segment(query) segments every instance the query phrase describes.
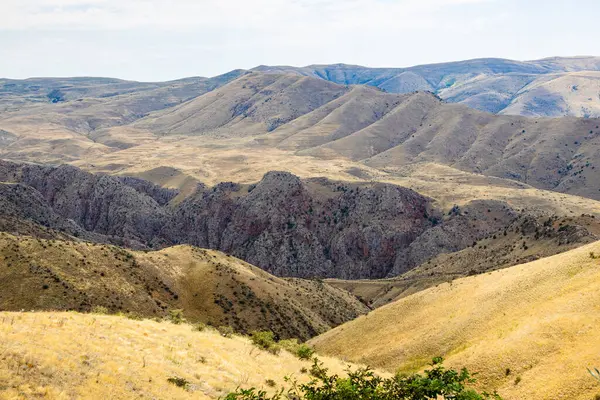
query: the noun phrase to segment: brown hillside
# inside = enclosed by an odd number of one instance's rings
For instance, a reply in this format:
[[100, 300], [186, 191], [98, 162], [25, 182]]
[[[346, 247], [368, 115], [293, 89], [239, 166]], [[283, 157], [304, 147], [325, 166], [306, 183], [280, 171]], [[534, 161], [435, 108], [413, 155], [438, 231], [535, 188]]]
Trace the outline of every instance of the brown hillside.
[[134, 252], [110, 245], [99, 245], [82, 242], [38, 239], [1, 233], [0, 241], [0, 310], [68, 310], [89, 311], [98, 306], [106, 307], [109, 311], [148, 317], [164, 317], [171, 309], [184, 309], [184, 315], [192, 321], [201, 321], [215, 326], [230, 325], [240, 332], [249, 332], [256, 329], [269, 329], [282, 337], [295, 337], [306, 339], [356, 317], [368, 309], [346, 292], [316, 281], [290, 280], [279, 279], [255, 267], [222, 253], [185, 246], [172, 247], [158, 252]]
[[160, 134], [199, 134], [224, 129], [229, 135], [240, 136], [262, 133], [272, 130], [331, 101], [340, 96], [347, 90], [341, 86], [319, 80], [291, 75], [282, 75], [250, 73], [220, 88], [172, 109], [154, 114], [136, 123], [136, 127], [147, 129]]

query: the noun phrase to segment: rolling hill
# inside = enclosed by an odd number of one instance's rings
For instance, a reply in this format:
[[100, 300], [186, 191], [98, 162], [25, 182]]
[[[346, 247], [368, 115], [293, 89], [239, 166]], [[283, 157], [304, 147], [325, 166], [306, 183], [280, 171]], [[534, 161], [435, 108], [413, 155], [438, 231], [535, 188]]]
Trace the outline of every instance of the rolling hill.
[[253, 330], [270, 329], [282, 338], [296, 337], [305, 340], [366, 312], [367, 308], [347, 292], [317, 281], [297, 279], [280, 279], [240, 260], [222, 253], [185, 246], [176, 246], [153, 252], [137, 252], [110, 245], [64, 240], [43, 239], [0, 233], [0, 309], [12, 311], [24, 310], [65, 310], [90, 311], [102, 306], [112, 313], [120, 312], [136, 317], [165, 317], [170, 310], [182, 309], [186, 318], [193, 322], [203, 322], [216, 326], [227, 325], [239, 332], [248, 333]]
[[597, 309], [600, 277], [599, 262], [596, 255], [600, 253], [600, 242], [595, 243], [555, 256], [497, 271], [444, 283], [389, 304], [326, 333], [311, 341], [318, 351], [393, 371], [419, 371], [433, 356], [444, 356], [449, 365], [466, 366], [469, 370], [478, 372], [477, 379], [485, 388], [496, 388], [506, 399], [566, 399], [581, 400], [591, 398], [599, 392], [598, 384], [587, 373], [586, 368], [600, 363], [600, 349], [595, 327], [600, 316]]
[[[129, 124], [153, 111], [159, 110], [177, 105], [210, 91], [242, 75], [243, 71], [238, 70], [212, 78], [190, 78], [177, 81], [153, 84], [131, 82], [100, 78], [74, 78], [64, 79], [42, 78], [19, 81], [0, 80], [0, 107], [5, 106], [0, 113], [0, 150], [7, 156], [22, 160], [28, 158], [46, 162], [64, 162], [109, 153], [114, 150], [154, 140], [155, 136], [133, 130], [113, 135], [110, 128]], [[53, 90], [60, 90], [65, 99], [52, 104], [46, 95]]]
[[[301, 78], [285, 75], [253, 73], [241, 78], [183, 105], [155, 113], [132, 124], [137, 129], [144, 129], [155, 135], [167, 134], [217, 136], [226, 138], [254, 135], [247, 146], [258, 144], [321, 159], [346, 158], [379, 169], [387, 170], [412, 164], [431, 162], [475, 173], [521, 181], [536, 187], [600, 199], [600, 183], [595, 172], [600, 131], [600, 119], [546, 118], [531, 119], [513, 116], [499, 116], [474, 110], [465, 106], [445, 103], [427, 92], [399, 96], [364, 87], [334, 87], [313, 78]], [[215, 118], [215, 109], [222, 113], [222, 118]], [[312, 96], [315, 102], [306, 103], [306, 98]]]
[[346, 85], [358, 84], [374, 86], [391, 93], [408, 93], [416, 91], [430, 91], [437, 94], [448, 102], [461, 103], [482, 111], [514, 115], [556, 117], [565, 116], [588, 117], [600, 117], [600, 104], [597, 73], [600, 69], [600, 57], [576, 57], [566, 58], [556, 57], [526, 62], [501, 59], [479, 59], [401, 68], [369, 68], [360, 66], [340, 64], [328, 65], [313, 65], [305, 67], [273, 66], [260, 66], [253, 69], [257, 71], [273, 73], [290, 73], [314, 77]]

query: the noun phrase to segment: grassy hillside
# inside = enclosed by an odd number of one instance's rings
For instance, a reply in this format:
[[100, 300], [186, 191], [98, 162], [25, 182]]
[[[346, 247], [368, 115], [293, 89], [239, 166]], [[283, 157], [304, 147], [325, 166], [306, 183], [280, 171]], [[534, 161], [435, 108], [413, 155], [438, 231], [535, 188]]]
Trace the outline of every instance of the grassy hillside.
[[600, 83], [600, 71], [584, 71], [549, 75], [540, 77], [521, 89], [506, 108], [502, 110], [502, 114], [508, 114], [530, 116], [546, 116], [559, 117], [563, 116], [592, 117], [596, 118], [600, 116], [600, 104], [597, 97], [598, 88]]
[[[190, 325], [176, 325], [145, 320], [139, 321], [113, 316], [59, 312], [45, 313], [20, 313], [0, 312], [0, 400], [42, 398], [54, 400], [75, 398], [92, 399], [216, 399], [234, 390], [239, 386], [261, 388], [271, 392], [285, 385], [284, 376], [293, 376], [301, 382], [308, 381], [308, 374], [301, 372], [310, 368], [311, 361], [302, 361], [286, 351], [274, 355], [253, 346], [248, 339], [240, 337], [224, 338], [211, 329], [200, 332], [194, 331]], [[334, 373], [343, 373], [347, 363], [325, 357], [319, 357]], [[169, 383], [168, 378], [183, 378], [189, 382], [187, 390]], [[266, 380], [273, 380], [276, 387], [270, 387]]]
[[144, 128], [159, 134], [202, 134], [217, 130], [223, 130], [231, 136], [243, 136], [271, 131], [282, 125], [318, 108], [340, 96], [347, 91], [345, 87], [320, 80], [292, 75], [284, 75], [249, 73], [217, 89], [181, 105], [167, 110], [157, 112], [137, 122], [135, 127]]
[[600, 254], [600, 241], [562, 254], [502, 270], [446, 283], [402, 299], [379, 309], [315, 338], [312, 342], [320, 352], [390, 370], [413, 371], [422, 368], [432, 356], [440, 355], [446, 357], [450, 366], [466, 366], [469, 370], [479, 372], [478, 380], [484, 387], [495, 388], [507, 399], [587, 400], [600, 393], [600, 386], [587, 374], [586, 367], [600, 365], [600, 345], [596, 328], [600, 322], [600, 260], [595, 256]]
[[279, 279], [247, 263], [219, 252], [199, 249], [188, 246], [177, 246], [154, 252], [134, 252], [110, 245], [99, 245], [82, 242], [37, 239], [0, 233], [0, 310], [68, 310], [89, 311], [100, 305], [113, 313], [120, 312], [136, 316], [163, 317], [172, 309], [183, 309], [185, 317], [193, 321], [201, 321], [215, 326], [228, 325], [241, 332], [248, 332], [255, 329], [270, 329], [281, 337], [295, 337], [306, 339], [366, 312], [367, 308], [347, 292], [316, 281]]

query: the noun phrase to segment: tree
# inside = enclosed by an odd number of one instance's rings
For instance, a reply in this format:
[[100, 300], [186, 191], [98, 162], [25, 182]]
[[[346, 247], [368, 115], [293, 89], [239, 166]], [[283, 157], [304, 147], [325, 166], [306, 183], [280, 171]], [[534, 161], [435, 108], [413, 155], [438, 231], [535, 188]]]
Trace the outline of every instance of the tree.
[[65, 96], [63, 92], [58, 89], [53, 89], [52, 91], [47, 94], [47, 96], [52, 103], [56, 103], [66, 101]]
[[328, 370], [315, 358], [310, 372], [313, 378], [309, 383], [300, 385], [292, 381], [292, 387], [286, 395], [282, 389], [270, 398], [265, 391], [257, 391], [253, 389], [242, 389], [228, 395], [224, 400], [280, 400], [285, 398], [300, 400], [432, 400], [436, 399], [455, 400], [503, 400], [497, 393], [479, 393], [465, 386], [476, 382], [465, 368], [460, 371], [444, 368], [442, 364], [443, 358], [434, 358], [431, 369], [425, 370], [423, 375], [415, 374], [406, 376], [400, 375], [387, 379], [381, 378], [368, 368], [362, 368], [355, 371], [347, 370], [348, 375], [345, 379], [335, 375], [328, 375]]

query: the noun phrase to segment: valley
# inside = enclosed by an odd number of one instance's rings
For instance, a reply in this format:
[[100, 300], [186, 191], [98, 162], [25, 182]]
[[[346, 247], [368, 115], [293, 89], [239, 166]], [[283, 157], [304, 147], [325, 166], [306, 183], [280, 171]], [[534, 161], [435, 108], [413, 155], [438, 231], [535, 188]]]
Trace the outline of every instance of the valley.
[[[369, 68], [342, 64], [299, 67], [262, 66], [208, 78], [196, 77], [152, 84], [105, 78], [40, 78], [0, 81], [0, 398], [220, 398], [238, 389], [254, 387], [270, 394], [290, 386], [286, 373], [307, 383], [311, 360], [300, 360], [285, 350], [276, 355], [250, 344], [255, 331], [271, 331], [275, 340], [296, 339], [314, 349], [331, 371], [343, 375], [346, 364], [374, 366], [380, 375], [423, 372], [434, 357], [444, 357], [448, 366], [477, 373], [476, 389], [496, 391], [505, 399], [588, 399], [600, 392], [585, 368], [600, 365], [593, 326], [598, 318], [596, 298], [600, 227], [600, 117], [597, 94], [598, 57], [574, 57], [522, 62], [488, 59], [402, 68]], [[180, 387], [168, 380], [176, 376], [188, 383]]]

